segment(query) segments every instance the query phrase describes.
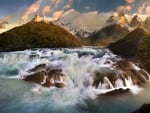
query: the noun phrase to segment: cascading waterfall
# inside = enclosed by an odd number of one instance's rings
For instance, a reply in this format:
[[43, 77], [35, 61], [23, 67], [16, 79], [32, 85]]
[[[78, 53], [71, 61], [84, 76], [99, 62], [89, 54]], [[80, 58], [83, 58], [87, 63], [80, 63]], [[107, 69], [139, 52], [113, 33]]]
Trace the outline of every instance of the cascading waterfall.
[[[65, 48], [63, 49], [38, 49], [21, 51], [13, 52], [5, 52], [0, 54], [0, 87], [1, 91], [0, 96], [0, 101], [4, 101], [0, 105], [2, 113], [12, 113], [15, 108], [16, 112], [29, 113], [35, 112], [39, 113], [43, 112], [44, 113], [71, 113], [91, 113], [88, 109], [89, 107], [87, 101], [88, 99], [93, 101], [102, 95], [112, 94], [109, 92], [122, 91], [129, 91], [134, 94], [139, 94], [144, 89], [141, 89], [143, 83], [150, 81], [150, 76], [148, 72], [143, 69], [141, 69], [139, 65], [132, 62], [124, 61], [121, 57], [117, 56], [112, 53], [108, 49], [98, 48], [81, 48], [69, 49]], [[104, 113], [98, 103], [98, 105], [95, 109], [99, 110], [95, 113]], [[114, 105], [114, 103], [108, 102], [109, 104]], [[119, 108], [118, 103], [116, 107], [112, 108]], [[118, 98], [119, 106], [120, 104], [120, 99]], [[107, 109], [108, 105], [105, 110], [108, 112]], [[116, 112], [114, 113], [120, 113], [120, 111]], [[25, 78], [29, 78], [26, 81]], [[93, 104], [91, 108], [93, 110]], [[101, 105], [105, 108], [103, 104]]]
[[[79, 96], [81, 95], [80, 93], [90, 92], [90, 95], [95, 95], [96, 98], [95, 91], [100, 93], [103, 92], [108, 92], [120, 88], [125, 89], [123, 88], [132, 89], [135, 85], [137, 86], [138, 85], [133, 83], [133, 79], [130, 75], [127, 77], [123, 76], [123, 74], [116, 74], [111, 77], [109, 75], [107, 71], [110, 71], [110, 75], [112, 70], [115, 70], [115, 65], [118, 61], [122, 60], [121, 58], [111, 53], [109, 50], [105, 49], [79, 48], [75, 48], [77, 49], [46, 49], [28, 50], [19, 52], [3, 53], [1, 55], [0, 60], [1, 62], [6, 64], [7, 65], [12, 64], [19, 69], [19, 73], [17, 73], [21, 76], [24, 76], [30, 74], [27, 70], [28, 70], [40, 64], [44, 64], [54, 66], [52, 67], [58, 68], [58, 67], [62, 69], [64, 74], [68, 76], [67, 81], [61, 77], [57, 77], [56, 75], [55, 80], [51, 78], [49, 81], [53, 84], [56, 83], [63, 83], [67, 86], [64, 86], [69, 89], [70, 88], [74, 90], [78, 89]], [[138, 66], [131, 62], [129, 63], [131, 66], [135, 71], [139, 71], [142, 70]], [[44, 77], [40, 83], [38, 83], [42, 85], [47, 82], [45, 81], [48, 79], [46, 75], [44, 75]], [[99, 71], [101, 74], [97, 76], [95, 75], [95, 71]], [[144, 70], [144, 71], [149, 77], [149, 74]], [[114, 80], [113, 81], [110, 79], [114, 78]], [[94, 86], [94, 81], [96, 86]], [[144, 77], [142, 74], [141, 77], [143, 76]]]

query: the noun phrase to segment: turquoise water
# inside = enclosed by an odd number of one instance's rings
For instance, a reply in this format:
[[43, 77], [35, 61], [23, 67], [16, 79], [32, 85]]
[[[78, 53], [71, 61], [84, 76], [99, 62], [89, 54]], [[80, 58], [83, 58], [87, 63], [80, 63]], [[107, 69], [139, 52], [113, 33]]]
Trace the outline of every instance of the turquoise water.
[[[55, 88], [50, 89], [41, 87], [36, 85], [36, 84], [26, 82], [18, 78], [18, 77], [22, 71], [28, 68], [31, 66], [31, 62], [33, 64], [32, 65], [44, 60], [45, 62], [45, 59], [39, 60], [28, 59], [29, 52], [28, 51], [26, 52], [22, 52], [16, 55], [16, 53], [5, 53], [5, 55], [1, 57], [0, 64], [0, 113], [130, 113], [135, 110], [139, 108], [142, 104], [150, 102], [150, 85], [149, 83], [142, 87], [145, 89], [139, 94], [138, 95], [128, 94], [113, 96], [105, 96], [97, 98], [87, 98], [84, 91], [83, 90], [76, 87], [68, 89], [66, 88], [61, 89]], [[36, 87], [40, 87], [40, 91], [35, 91]], [[67, 57], [63, 57], [64, 60]], [[78, 73], [82, 73], [80, 72], [78, 71]], [[23, 54], [26, 53], [25, 55]]]
[[64, 97], [60, 97], [66, 95], [70, 95], [71, 92], [65, 94], [61, 94], [63, 91], [60, 90], [56, 92], [60, 94], [58, 94], [54, 96], [51, 92], [44, 92], [41, 94], [34, 94], [29, 90], [31, 89], [33, 84], [30, 84], [19, 80], [9, 79], [11, 80], [5, 79], [0, 79], [0, 113], [71, 113], [121, 113], [129, 113], [140, 107], [144, 102], [150, 102], [150, 97], [149, 99], [150, 91], [150, 84], [143, 93], [135, 96], [131, 95], [126, 95], [101, 98], [94, 100], [84, 100], [76, 102], [75, 100], [67, 100], [72, 98], [65, 96], [67, 97], [66, 98], [65, 100]]

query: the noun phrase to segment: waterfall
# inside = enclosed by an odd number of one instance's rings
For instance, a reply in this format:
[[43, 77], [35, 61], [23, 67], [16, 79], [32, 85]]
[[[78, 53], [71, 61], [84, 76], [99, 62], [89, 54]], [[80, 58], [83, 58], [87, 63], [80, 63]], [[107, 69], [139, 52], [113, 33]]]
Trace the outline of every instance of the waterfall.
[[107, 77], [104, 77], [104, 82], [106, 82], [106, 85], [107, 83], [110, 88], [111, 89], [115, 88], [114, 87], [111, 82]]
[[118, 78], [115, 82], [115, 87], [118, 88], [124, 87], [124, 83], [123, 83], [122, 79]]
[[133, 86], [133, 82], [131, 77], [128, 77], [128, 79], [125, 78], [125, 81], [126, 87], [130, 87], [129, 88]]
[[148, 74], [149, 79], [148, 79], [150, 82], [150, 75], [147, 71], [143, 70], [146, 74], [147, 76]]
[[[1, 53], [0, 60], [0, 62], [5, 64], [7, 67], [10, 63], [13, 69], [14, 68], [19, 68], [19, 73], [20, 77], [25, 75], [32, 74], [27, 70], [29, 70], [40, 64], [45, 64], [50, 67], [62, 69], [65, 76], [64, 77], [60, 76], [58, 76], [54, 79], [50, 79], [50, 82], [54, 84], [57, 83], [63, 83], [67, 86], [63, 89], [67, 90], [66, 89], [71, 91], [75, 90], [78, 96], [79, 95], [89, 93], [89, 95], [95, 95], [115, 90], [116, 89], [120, 88], [125, 89], [123, 88], [128, 88], [132, 90], [132, 87], [135, 86], [130, 75], [128, 75], [128, 79], [118, 72], [126, 73], [122, 68], [122, 70], [115, 67], [116, 63], [122, 59], [112, 53], [107, 49], [103, 49], [83, 48], [77, 48], [73, 49], [46, 49], [28, 50], [19, 52]], [[132, 66], [131, 66], [133, 70], [140, 71], [141, 69], [137, 66], [134, 63], [130, 62]], [[40, 83], [40, 84], [44, 84], [46, 82], [47, 76], [45, 75], [43, 79]], [[96, 71], [100, 72], [100, 75], [96, 76], [94, 72]], [[149, 77], [149, 81], [150, 79], [150, 75], [144, 70], [144, 71]], [[92, 84], [95, 82], [97, 86], [96, 87]], [[31, 56], [36, 56], [32, 59]], [[0, 66], [4, 66], [1, 63]], [[6, 68], [6, 71], [8, 71], [8, 68]], [[120, 71], [115, 71], [118, 70]], [[96, 96], [91, 96], [94, 97]]]

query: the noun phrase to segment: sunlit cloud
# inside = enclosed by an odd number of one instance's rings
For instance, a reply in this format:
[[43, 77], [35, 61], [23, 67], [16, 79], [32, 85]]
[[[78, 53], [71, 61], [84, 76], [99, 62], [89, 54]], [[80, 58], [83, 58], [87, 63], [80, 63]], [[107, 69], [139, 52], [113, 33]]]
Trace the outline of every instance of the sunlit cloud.
[[83, 12], [85, 13], [74, 10], [76, 9], [71, 9], [67, 11], [61, 16], [60, 20], [61, 19], [64, 23], [68, 24], [66, 23], [70, 23], [73, 28], [81, 29], [87, 31], [95, 31], [105, 26], [106, 24], [106, 20], [113, 14], [111, 13], [100, 13], [97, 11], [93, 11]]
[[142, 5], [138, 7], [137, 12], [139, 14], [143, 14], [146, 6], [145, 7], [145, 3], [142, 4]]
[[64, 14], [64, 11], [55, 11], [53, 14], [53, 18], [57, 20], [58, 19]]
[[3, 19], [0, 19], [0, 29], [5, 29], [5, 25], [8, 24], [8, 18], [7, 17]]
[[34, 13], [38, 12], [39, 8], [40, 8], [40, 4], [41, 4], [43, 0], [37, 0], [36, 2], [29, 6], [26, 10], [24, 14], [21, 18], [23, 21], [27, 21], [30, 15]]
[[47, 16], [45, 15], [51, 12], [51, 6], [45, 6], [43, 9], [43, 16]]
[[150, 6], [149, 4], [146, 8], [146, 13], [149, 14], [150, 14]]
[[129, 5], [125, 5], [127, 6], [118, 6], [117, 9], [118, 12], [128, 12], [132, 10], [132, 7]]
[[127, 4], [131, 4], [135, 2], [135, 0], [126, 0], [126, 1]]

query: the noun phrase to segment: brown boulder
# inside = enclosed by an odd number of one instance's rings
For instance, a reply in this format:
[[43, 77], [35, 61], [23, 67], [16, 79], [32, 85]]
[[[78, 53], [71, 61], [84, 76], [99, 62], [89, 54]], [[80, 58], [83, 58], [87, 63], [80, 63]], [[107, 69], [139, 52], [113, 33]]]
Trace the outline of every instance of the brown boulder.
[[65, 86], [66, 84], [66, 75], [64, 74], [63, 73], [62, 69], [56, 68], [52, 68], [45, 65], [47, 64], [41, 64], [37, 66], [36, 66], [32, 69], [31, 69], [27, 72], [32, 72], [31, 74], [29, 73], [28, 75], [24, 76], [23, 80], [30, 82], [39, 84], [45, 87], [50, 87], [54, 86], [58, 88], [61, 88]]
[[93, 73], [94, 74], [93, 81], [94, 79], [93, 86], [95, 86], [97, 89], [100, 85], [102, 86], [104, 84], [108, 86], [106, 88], [108, 89], [119, 87], [116, 85], [121, 84], [122, 86], [135, 85], [142, 85], [144, 83], [148, 82], [150, 78], [150, 76], [148, 72], [141, 68], [137, 65], [130, 61], [126, 60], [122, 60], [113, 65], [114, 69], [108, 69], [110, 68], [102, 69], [98, 70]]

